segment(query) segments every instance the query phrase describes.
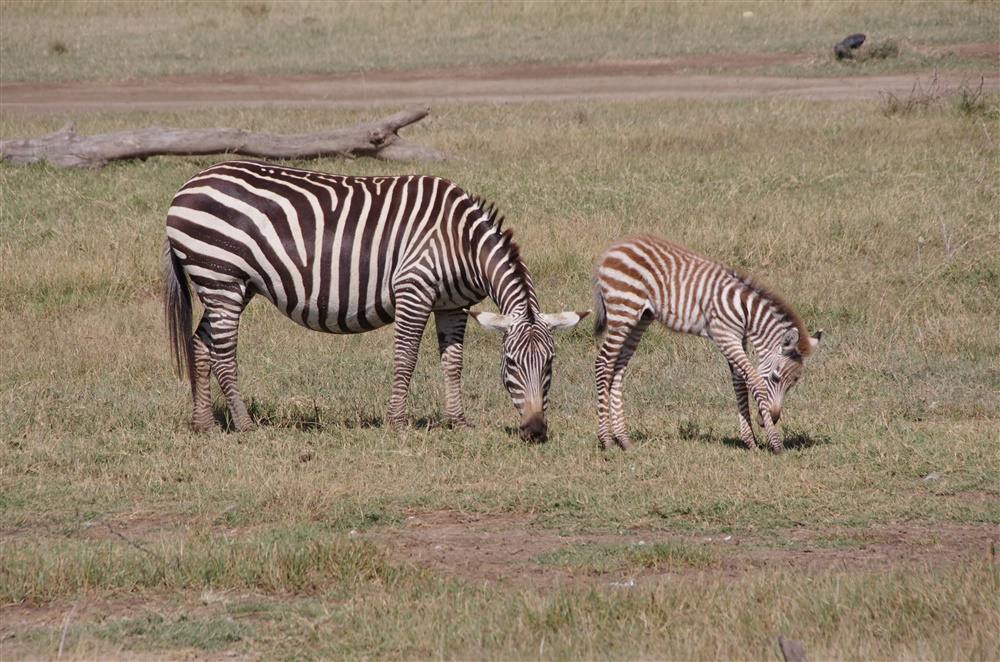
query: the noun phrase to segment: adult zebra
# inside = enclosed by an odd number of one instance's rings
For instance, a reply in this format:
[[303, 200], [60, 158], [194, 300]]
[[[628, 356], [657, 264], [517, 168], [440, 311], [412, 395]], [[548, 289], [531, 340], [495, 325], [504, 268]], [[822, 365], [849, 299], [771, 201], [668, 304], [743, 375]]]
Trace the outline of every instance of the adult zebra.
[[[186, 370], [192, 387], [194, 429], [205, 430], [214, 425], [209, 376], [214, 373], [226, 398], [235, 428], [245, 430], [254, 427], [237, 385], [236, 351], [239, 316], [254, 295], [260, 293], [292, 320], [310, 329], [332, 333], [359, 333], [395, 323], [394, 376], [386, 420], [393, 425], [405, 422], [406, 398], [424, 327], [434, 313], [446, 396], [446, 417], [454, 426], [468, 426], [461, 401], [461, 368], [467, 313], [488, 329], [503, 331], [501, 376], [521, 417], [520, 436], [528, 441], [544, 441], [547, 433], [546, 412], [554, 347], [551, 330], [573, 328], [586, 313], [542, 314], [529, 275], [510, 230], [502, 231], [497, 209], [471, 196], [446, 179], [429, 176], [358, 177], [333, 175], [254, 161], [229, 161], [205, 169], [186, 182], [174, 197], [168, 213], [165, 247], [165, 305], [171, 344], [179, 373]], [[205, 311], [192, 336], [192, 299], [184, 274], [189, 277]], [[465, 310], [488, 296], [496, 302], [500, 314]]]
[[[777, 454], [784, 448], [774, 425], [778, 421], [786, 392], [800, 380], [804, 359], [812, 354], [822, 335], [821, 329], [810, 338], [798, 313], [778, 295], [764, 287], [750, 275], [667, 240], [647, 233], [619, 240], [600, 255], [594, 271], [595, 311], [595, 336], [608, 331], [594, 365], [598, 397], [599, 441], [605, 450], [614, 441], [625, 449], [631, 448], [622, 406], [622, 388], [627, 365], [647, 327], [655, 319], [673, 330], [711, 338], [728, 361], [738, 406], [740, 437], [748, 447], [757, 448], [750, 418], [749, 397], [751, 393], [758, 406], [758, 423], [764, 428], [768, 445]], [[749, 340], [760, 359], [756, 369], [745, 352]]]

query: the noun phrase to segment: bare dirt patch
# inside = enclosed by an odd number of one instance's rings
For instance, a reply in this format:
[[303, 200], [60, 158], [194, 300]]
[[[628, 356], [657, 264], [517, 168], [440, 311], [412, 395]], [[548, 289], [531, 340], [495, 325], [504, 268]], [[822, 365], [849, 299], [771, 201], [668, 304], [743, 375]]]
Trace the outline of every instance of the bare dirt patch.
[[[725, 99], [788, 96], [825, 100], [877, 97], [884, 93], [906, 94], [923, 75], [868, 76], [846, 65], [841, 77], [776, 77], [745, 74], [766, 66], [815, 61], [817, 54], [790, 53], [702, 54], [644, 61], [617, 61], [571, 64], [539, 64], [490, 67], [474, 66], [402, 71], [394, 70], [340, 74], [288, 76], [212, 75], [143, 80], [46, 83], [0, 81], [0, 113], [66, 113], [138, 110], [180, 110], [212, 106], [349, 107], [457, 103], [519, 103], [537, 101], [563, 101], [629, 99]], [[914, 48], [935, 57], [949, 53], [982, 59], [983, 66], [972, 72], [937, 74], [939, 84], [950, 87], [977, 86], [982, 79], [985, 92], [1000, 91], [1000, 42]]]
[[[624, 585], [660, 581], [668, 577], [703, 576], [738, 577], [753, 569], [764, 568], [779, 570], [818, 572], [842, 569], [882, 569], [916, 563], [931, 566], [947, 566], [970, 556], [995, 554], [1000, 534], [997, 526], [986, 524], [903, 523], [860, 529], [791, 529], [766, 536], [730, 535], [694, 536], [668, 530], [636, 530], [621, 534], [594, 534], [562, 535], [558, 531], [533, 527], [533, 516], [523, 514], [475, 516], [449, 512], [433, 512], [410, 516], [402, 528], [369, 533], [365, 536], [387, 549], [395, 563], [410, 564], [477, 585], [492, 583], [539, 588], [580, 585]], [[616, 545], [656, 544], [663, 541], [705, 548], [720, 560], [709, 567], [669, 566], [636, 569], [624, 567], [608, 574], [585, 568], [568, 568], [542, 563], [539, 556], [581, 545], [607, 544]]]

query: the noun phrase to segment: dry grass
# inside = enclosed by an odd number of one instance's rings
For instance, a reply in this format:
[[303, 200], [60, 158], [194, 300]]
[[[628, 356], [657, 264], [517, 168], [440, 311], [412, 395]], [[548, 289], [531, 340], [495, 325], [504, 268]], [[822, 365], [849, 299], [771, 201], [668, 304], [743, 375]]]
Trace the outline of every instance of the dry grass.
[[779, 3], [714, 2], [704, 6], [687, 3], [534, 2], [412, 3], [226, 2], [97, 2], [4, 0], [0, 5], [0, 51], [4, 80], [65, 80], [142, 77], [202, 73], [319, 73], [451, 65], [656, 58], [718, 52], [791, 52], [812, 54], [811, 73], [841, 75], [844, 69], [833, 61], [833, 46], [850, 32], [868, 31], [876, 44], [894, 44], [905, 57], [873, 58], [869, 64], [878, 71], [929, 70], [963, 66], [963, 57], [926, 57], [896, 45], [996, 41], [997, 2], [921, 2], [917, 12], [911, 6], [856, 1], [829, 3]]
[[[735, 407], [722, 357], [705, 341], [651, 329], [633, 361], [625, 398], [637, 451], [603, 454], [597, 448], [591, 373], [597, 347], [586, 328], [558, 338], [549, 443], [535, 448], [517, 441], [514, 411], [497, 377], [498, 339], [472, 327], [469, 334], [464, 388], [473, 432], [442, 429], [443, 390], [431, 343], [425, 343], [414, 381], [408, 431], [382, 427], [391, 370], [391, 330], [343, 339], [302, 331], [261, 300], [249, 306], [241, 332], [241, 383], [261, 429], [251, 434], [190, 432], [189, 388], [172, 374], [159, 299], [163, 213], [175, 189], [212, 158], [153, 158], [86, 172], [0, 165], [0, 650], [4, 659], [264, 656], [322, 658], [773, 658], [778, 633], [806, 642], [809, 658], [997, 658], [1000, 573], [988, 550], [970, 547], [947, 562], [812, 570], [742, 567], [737, 576], [721, 573], [736, 553], [669, 541], [648, 547], [568, 545], [542, 560], [591, 577], [633, 571], [661, 577], [644, 585], [547, 588], [471, 582], [392, 562], [385, 551], [351, 533], [392, 535], [411, 514], [432, 511], [529, 515], [535, 527], [571, 536], [641, 531], [690, 539], [754, 533], [785, 545], [801, 527], [829, 534], [834, 543], [858, 553], [866, 538], [842, 533], [904, 523], [927, 528], [928, 545], [939, 527], [999, 525], [1000, 241], [997, 98], [938, 95], [913, 113], [886, 113], [879, 102], [814, 103], [793, 99], [441, 107], [406, 135], [469, 160], [425, 167], [499, 203], [521, 244], [545, 309], [589, 308], [591, 264], [611, 239], [636, 230], [655, 231], [759, 274], [799, 309], [810, 328], [823, 327], [824, 343], [787, 403], [781, 426], [789, 451], [781, 457], [745, 451], [737, 441]], [[118, 46], [133, 65], [99, 51], [109, 5], [82, 3], [33, 5], [4, 1], [2, 7], [4, 78], [155, 74], [262, 66], [259, 56], [274, 57], [274, 71], [454, 62], [456, 47], [478, 62], [553, 58], [568, 38], [557, 30], [551, 44], [532, 36], [563, 14], [576, 29], [611, 4], [529, 5], [527, 25], [504, 26], [509, 6], [435, 5], [461, 37], [407, 59], [398, 52], [401, 30], [428, 31], [427, 5], [385, 5], [374, 15], [342, 3], [343, 22], [317, 14], [318, 50], [308, 29], [288, 58], [274, 48], [311, 12], [332, 12], [334, 5], [243, 3], [222, 16], [214, 4], [126, 4]], [[613, 16], [634, 34], [634, 49], [584, 37], [564, 57], [653, 56], [718, 49], [718, 42], [750, 49], [826, 48], [847, 33], [844, 16], [880, 17], [883, 33], [943, 40], [988, 29], [998, 4], [924, 4], [918, 13], [886, 5], [813, 3], [754, 6], [756, 20], [778, 28], [783, 40], [766, 42], [725, 2], [703, 9], [634, 5]], [[219, 110], [186, 114], [97, 114], [75, 118], [80, 132], [97, 133], [161, 122], [173, 126], [250, 126], [288, 134], [352, 125], [358, 111]], [[205, 50], [206, 61], [162, 58], [178, 44], [152, 41], [143, 30], [156, 21]], [[59, 128], [64, 118], [0, 116], [0, 137], [39, 135]], [[301, 165], [352, 174], [390, 174], [412, 169], [398, 164], [325, 160]], [[385, 37], [372, 46], [328, 37], [361, 34], [375, 17], [386, 23]], [[228, 51], [241, 29], [261, 48], [246, 55]], [[666, 30], [678, 38], [654, 48]]]
[[[146, 615], [102, 621], [81, 613], [62, 638], [62, 625], [4, 628], [4, 648], [20, 655], [54, 655], [60, 643], [67, 657], [130, 651], [232, 650], [282, 655], [272, 642], [293, 636], [304, 655], [419, 657], [654, 657], [666, 650], [684, 657], [768, 656], [778, 631], [807, 639], [818, 657], [990, 657], [995, 655], [995, 565], [792, 574], [753, 571], [735, 585], [710, 573], [726, 555], [687, 560], [709, 572], [704, 583], [596, 592], [483, 589], [388, 565], [375, 549], [357, 548], [394, 579], [357, 582], [356, 567], [336, 555], [323, 566], [293, 566], [308, 549], [350, 550], [349, 532], [396, 525], [412, 512], [535, 513], [537, 525], [566, 531], [774, 532], [796, 527], [863, 527], [896, 522], [997, 523], [999, 385], [995, 334], [1000, 307], [996, 149], [963, 110], [947, 102], [910, 115], [885, 117], [876, 103], [830, 104], [772, 100], [717, 104], [623, 103], [450, 108], [412, 129], [415, 139], [471, 158], [433, 169], [500, 203], [525, 250], [544, 308], [588, 308], [589, 270], [598, 251], [614, 237], [639, 229], [659, 232], [758, 273], [799, 308], [811, 328], [824, 327], [824, 344], [789, 400], [782, 426], [790, 452], [780, 458], [744, 451], [736, 439], [734, 404], [722, 359], [707, 342], [652, 329], [638, 350], [626, 395], [637, 452], [603, 455], [596, 449], [590, 372], [596, 347], [585, 328], [560, 338], [552, 403], [552, 440], [543, 447], [526, 447], [515, 438], [513, 410], [497, 378], [498, 339], [470, 329], [465, 390], [473, 433], [441, 428], [443, 394], [431, 342], [421, 355], [411, 400], [412, 429], [401, 433], [381, 427], [391, 367], [391, 331], [340, 339], [303, 331], [257, 301], [245, 315], [241, 347], [242, 387], [263, 427], [253, 434], [191, 434], [188, 388], [170, 370], [158, 296], [163, 210], [175, 188], [209, 159], [157, 158], [79, 173], [38, 166], [0, 169], [4, 198], [0, 235], [2, 507], [4, 603], [70, 605], [134, 594], [154, 605]], [[290, 132], [355, 121], [354, 113], [237, 111], [186, 116], [95, 116], [83, 119], [89, 132], [156, 120], [193, 125], [253, 123]], [[589, 560], [570, 548], [557, 557], [595, 572], [676, 562], [691, 550], [669, 546], [650, 557], [612, 548]], [[150, 527], [156, 558], [116, 536], [91, 541], [87, 533], [122, 518]], [[406, 171], [398, 164], [321, 162], [314, 167], [362, 174]], [[178, 616], [207, 589], [228, 596], [219, 611]], [[3, 135], [43, 133], [45, 119], [3, 119]], [[980, 117], [991, 134], [1000, 135], [995, 116]]]

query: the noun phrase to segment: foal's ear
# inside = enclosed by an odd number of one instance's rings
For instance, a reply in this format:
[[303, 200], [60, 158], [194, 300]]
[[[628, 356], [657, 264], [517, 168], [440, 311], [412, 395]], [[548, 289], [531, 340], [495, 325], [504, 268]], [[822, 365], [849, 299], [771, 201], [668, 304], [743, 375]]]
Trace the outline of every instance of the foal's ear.
[[466, 309], [465, 312], [487, 330], [505, 332], [511, 325], [513, 320], [512, 316], [482, 311], [474, 311]]
[[819, 329], [809, 338], [810, 346], [812, 350], [816, 349], [819, 343], [822, 336], [822, 329]]
[[555, 314], [542, 314], [541, 317], [550, 330], [564, 330], [571, 329], [575, 326], [592, 311], [575, 312], [569, 311]]
[[781, 353], [787, 355], [792, 354], [796, 349], [800, 337], [797, 329], [792, 328], [785, 332], [781, 341]]

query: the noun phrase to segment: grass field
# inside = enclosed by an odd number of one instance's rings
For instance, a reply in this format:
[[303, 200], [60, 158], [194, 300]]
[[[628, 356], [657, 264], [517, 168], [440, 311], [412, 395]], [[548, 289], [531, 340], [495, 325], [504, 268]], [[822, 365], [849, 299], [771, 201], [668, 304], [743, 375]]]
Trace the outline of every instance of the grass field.
[[[888, 101], [579, 102], [440, 107], [405, 135], [468, 160], [419, 167], [497, 202], [517, 234], [545, 310], [589, 309], [591, 265], [605, 244], [633, 230], [654, 231], [756, 273], [790, 301], [824, 340], [782, 413], [785, 455], [747, 451], [738, 441], [734, 400], [723, 358], [707, 341], [650, 329], [632, 362], [625, 397], [635, 451], [602, 453], [597, 446], [592, 370], [597, 348], [588, 324], [558, 338], [548, 444], [530, 447], [517, 439], [515, 412], [498, 378], [499, 339], [470, 325], [463, 389], [472, 432], [442, 427], [444, 395], [431, 336], [425, 341], [411, 391], [409, 430], [382, 427], [391, 376], [392, 332], [338, 338], [304, 331], [258, 299], [242, 317], [241, 387], [261, 428], [253, 433], [192, 433], [188, 385], [173, 374], [162, 316], [160, 259], [166, 208], [176, 188], [215, 157], [158, 157], [86, 171], [0, 165], [0, 648], [6, 659], [185, 658], [776, 659], [779, 633], [803, 642], [809, 659], [997, 659], [1000, 654], [1000, 453], [1000, 159], [1000, 99], [956, 93], [895, 105]], [[789, 3], [774, 28], [790, 41], [719, 27], [747, 9], [766, 19], [778, 5], [719, 4], [701, 20], [682, 4], [660, 14], [646, 5], [510, 5], [385, 5], [374, 11], [338, 4], [353, 23], [385, 20], [389, 36], [409, 25], [416, 41], [437, 29], [428, 7], [480, 48], [467, 57], [485, 62], [667, 55], [650, 45], [671, 26], [686, 26], [671, 50], [823, 49], [852, 10], [901, 41], [925, 30], [931, 43], [996, 38], [997, 2], [902, 4]], [[66, 41], [86, 78], [229, 70], [244, 64], [224, 43], [247, 25], [294, 22], [320, 12], [317, 29], [334, 30], [329, 5], [264, 3], [175, 5], [192, 24], [222, 31], [204, 58], [158, 70], [156, 46], [122, 64], [98, 52], [118, 28], [126, 51], [164, 17], [144, 4], [131, 4], [117, 28], [106, 21], [107, 5], [46, 3], [51, 18], [22, 3], [2, 3], [4, 79], [70, 78], [57, 55], [21, 56], [22, 34]], [[244, 126], [286, 133], [316, 131], [394, 112], [398, 108], [282, 110], [232, 108], [185, 113], [99, 113], [74, 118], [78, 132], [94, 133], [146, 126]], [[398, 548], [440, 519], [467, 522], [471, 533], [496, 541], [502, 579], [440, 562], [458, 542], [427, 546], [425, 563], [405, 559]], [[401, 55], [390, 38], [362, 49], [366, 66], [430, 66], [464, 61], [449, 46]], [[581, 38], [578, 52], [543, 44], [536, 32], [561, 13], [609, 41]], [[330, 159], [296, 164], [346, 174], [405, 174], [414, 165]], [[0, 139], [38, 135], [57, 129], [67, 117], [0, 116]], [[306, 38], [284, 59], [250, 68], [275, 73], [316, 70], [316, 50]], [[505, 43], [536, 44], [535, 49], [490, 51], [477, 37], [495, 24]], [[872, 563], [865, 558], [893, 538], [893, 552]], [[83, 25], [81, 43], [67, 42], [73, 22]], [[628, 24], [604, 28], [599, 18], [609, 13]], [[354, 66], [332, 49], [336, 66]]]
[[[945, 69], [966, 66], [969, 61], [957, 56], [938, 57], [916, 53], [911, 46], [996, 41], [1000, 15], [996, 0], [889, 2], [731, 2], [691, 3], [576, 1], [514, 2], [331, 2], [246, 0], [219, 4], [201, 1], [122, 2], [59, 0], [4, 0], [0, 3], [3, 37], [0, 47], [5, 80], [78, 80], [210, 73], [268, 74], [351, 72], [388, 68], [406, 69], [473, 64], [501, 64], [653, 58], [706, 53], [789, 52], [810, 54], [805, 70], [811, 75], [840, 75], [844, 68], [832, 60], [832, 46], [852, 32], [867, 32], [871, 43], [898, 49], [900, 55], [869, 64], [867, 72], [908, 71], [931, 67]], [[804, 73], [802, 66], [782, 73]]]

